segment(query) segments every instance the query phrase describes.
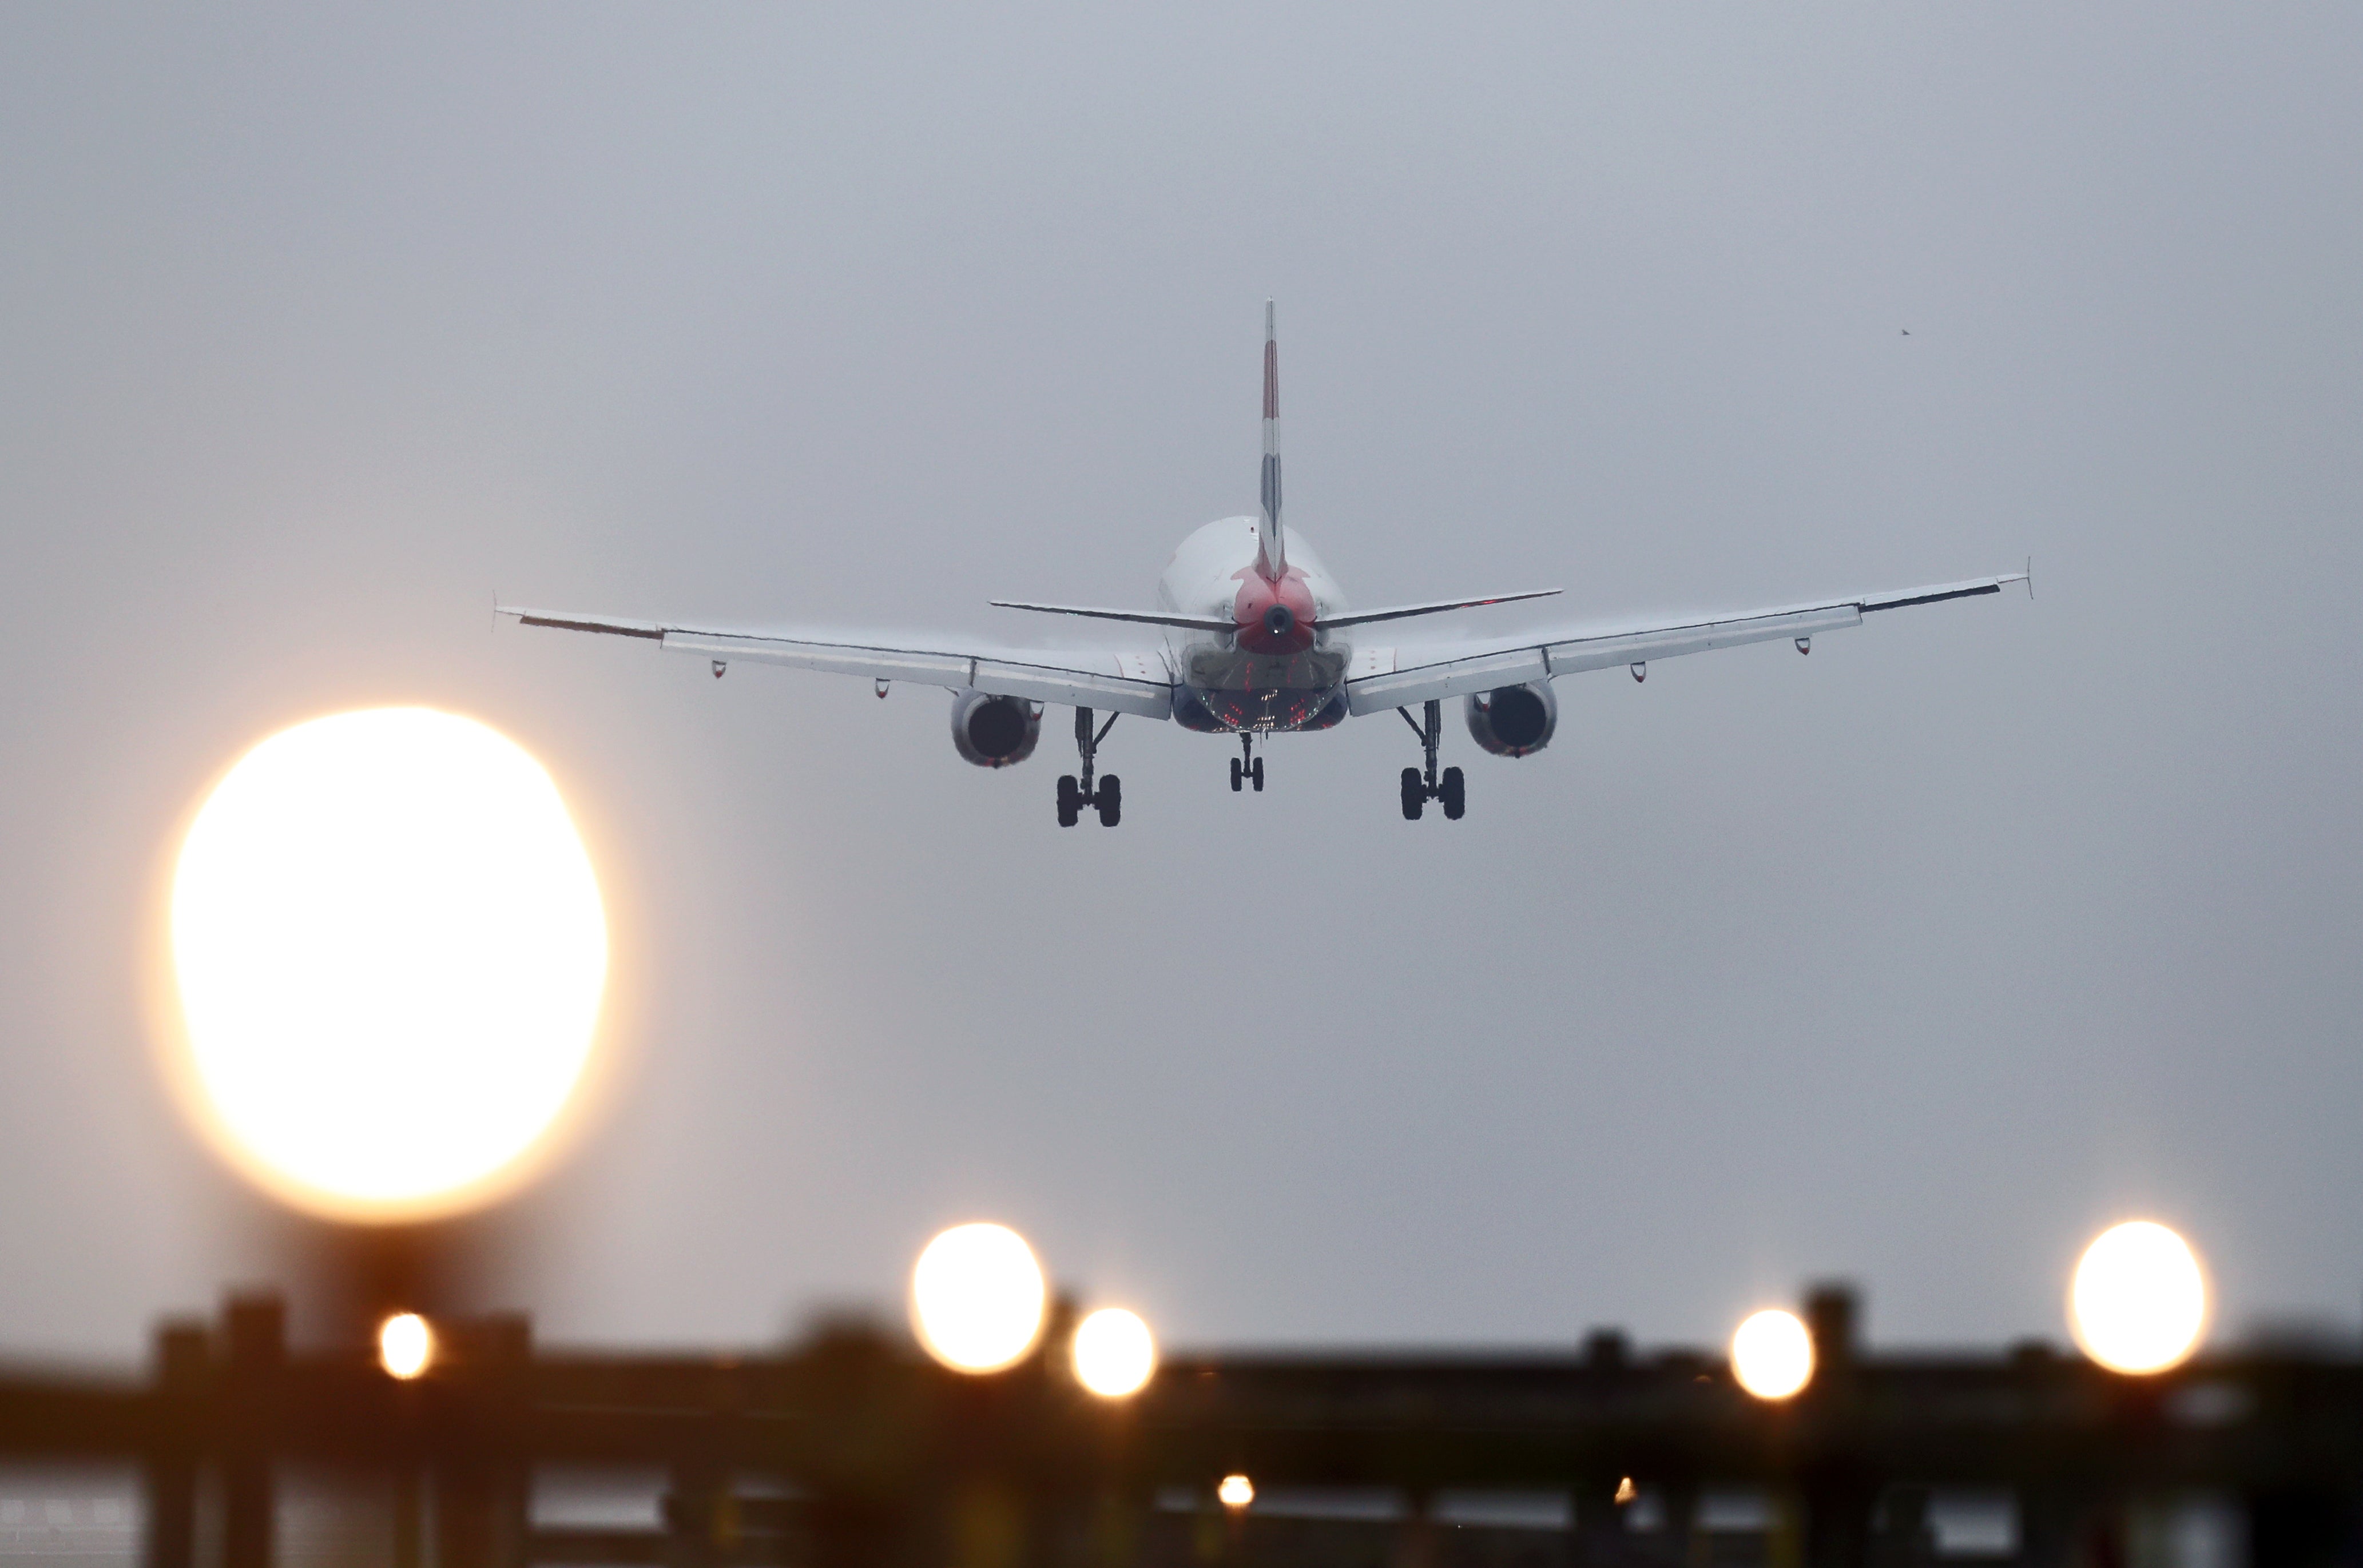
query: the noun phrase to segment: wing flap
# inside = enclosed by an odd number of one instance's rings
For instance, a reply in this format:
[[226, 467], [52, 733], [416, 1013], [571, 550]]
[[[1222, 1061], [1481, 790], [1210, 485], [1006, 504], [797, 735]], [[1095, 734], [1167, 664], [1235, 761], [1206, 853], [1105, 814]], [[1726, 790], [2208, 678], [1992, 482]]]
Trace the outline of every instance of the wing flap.
[[1548, 645], [1544, 650], [1552, 674], [1572, 673], [1790, 636], [1809, 636], [1819, 632], [1859, 625], [1862, 617], [1858, 606], [1848, 604], [1822, 609], [1734, 619], [1692, 626], [1574, 640]]
[[675, 631], [665, 634], [662, 646], [667, 649], [726, 660], [749, 660], [829, 673], [957, 687], [967, 686], [974, 659], [959, 655], [731, 635], [704, 634]]
[[1531, 680], [1786, 637], [1800, 638], [1859, 625], [1865, 613], [1998, 593], [2003, 586], [2028, 580], [2021, 573], [1655, 626], [1615, 627], [1595, 632], [1539, 632], [1487, 641], [1395, 648], [1391, 669], [1348, 679], [1349, 711], [1358, 715]]
[[1349, 712], [1358, 715], [1416, 702], [1454, 697], [1547, 679], [1550, 673], [1543, 650], [1539, 648], [1486, 655], [1348, 681]]
[[666, 628], [656, 623], [582, 615], [567, 615], [551, 613], [496, 606], [496, 613], [516, 618], [521, 625], [656, 639], [664, 637]]
[[527, 625], [624, 635], [657, 641], [662, 648], [720, 661], [749, 661], [841, 675], [974, 690], [1045, 702], [1106, 709], [1160, 719], [1170, 717], [1170, 684], [1160, 655], [1138, 651], [1096, 652], [982, 647], [970, 652], [682, 627], [650, 622], [503, 607], [500, 612]]
[[1104, 709], [1156, 718], [1170, 718], [1171, 707], [1170, 688], [1169, 684], [1154, 684], [1115, 674], [1036, 666], [1003, 660], [978, 659], [970, 683], [978, 690], [1048, 703]]
[[2014, 582], [2025, 581], [2031, 583], [2031, 561], [2029, 572], [1904, 591], [1893, 593], [1865, 596], [1859, 602], [1861, 610], [1868, 613], [1939, 602], [1960, 598], [1999, 593], [2003, 586]]

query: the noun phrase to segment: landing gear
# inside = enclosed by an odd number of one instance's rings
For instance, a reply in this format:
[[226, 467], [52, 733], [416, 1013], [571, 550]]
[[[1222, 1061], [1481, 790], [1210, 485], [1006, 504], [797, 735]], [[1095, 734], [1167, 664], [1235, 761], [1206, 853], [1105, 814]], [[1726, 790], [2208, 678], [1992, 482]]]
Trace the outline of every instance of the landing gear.
[[1230, 787], [1233, 792], [1240, 792], [1244, 782], [1251, 782], [1255, 792], [1261, 792], [1264, 787], [1263, 759], [1252, 756], [1252, 735], [1243, 730], [1239, 735], [1242, 746], [1242, 756], [1232, 761], [1230, 767]]
[[1071, 775], [1059, 777], [1057, 789], [1058, 823], [1062, 828], [1075, 826], [1085, 808], [1096, 809], [1102, 826], [1117, 826], [1121, 816], [1121, 785], [1118, 777], [1110, 775], [1094, 782], [1095, 748], [1119, 716], [1111, 712], [1105, 723], [1094, 730], [1093, 709], [1077, 708], [1075, 732], [1080, 758], [1081, 778]]
[[1426, 800], [1438, 800], [1448, 820], [1459, 820], [1465, 812], [1465, 782], [1460, 767], [1443, 768], [1440, 775], [1437, 767], [1441, 738], [1441, 701], [1429, 701], [1424, 704], [1425, 723], [1414, 720], [1406, 709], [1397, 710], [1422, 742], [1425, 768], [1405, 767], [1401, 774], [1401, 802], [1404, 820], [1419, 821]]

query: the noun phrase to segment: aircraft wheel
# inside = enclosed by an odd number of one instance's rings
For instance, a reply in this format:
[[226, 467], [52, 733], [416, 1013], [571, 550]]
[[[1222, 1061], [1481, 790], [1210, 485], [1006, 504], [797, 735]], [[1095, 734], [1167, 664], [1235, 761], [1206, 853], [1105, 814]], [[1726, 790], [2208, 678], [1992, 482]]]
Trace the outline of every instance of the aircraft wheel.
[[1414, 767], [1406, 767], [1402, 771], [1401, 787], [1401, 800], [1403, 814], [1406, 821], [1416, 821], [1421, 818], [1426, 796], [1424, 783], [1420, 769]]
[[1058, 779], [1057, 793], [1058, 823], [1062, 828], [1075, 825], [1079, 818], [1082, 801], [1078, 782], [1074, 776], [1062, 776]]
[[1243, 773], [1241, 762], [1236, 757], [1230, 760], [1230, 788], [1233, 792], [1241, 792]]
[[1252, 767], [1253, 789], [1257, 792], [1261, 792], [1264, 788], [1264, 776], [1263, 758], [1259, 756], [1254, 760]]
[[1439, 783], [1439, 794], [1444, 812], [1448, 820], [1458, 820], [1462, 817], [1465, 808], [1464, 777], [1460, 768], [1454, 767], [1444, 769]]
[[1121, 812], [1121, 790], [1120, 780], [1116, 776], [1109, 775], [1099, 780], [1095, 798], [1100, 821], [1103, 827], [1114, 827], [1119, 823]]

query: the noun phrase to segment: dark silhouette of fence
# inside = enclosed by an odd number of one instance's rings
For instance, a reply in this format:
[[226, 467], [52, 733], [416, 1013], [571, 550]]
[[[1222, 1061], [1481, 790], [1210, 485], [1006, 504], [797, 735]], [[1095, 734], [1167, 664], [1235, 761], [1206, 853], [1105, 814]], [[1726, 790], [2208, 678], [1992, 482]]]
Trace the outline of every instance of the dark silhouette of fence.
[[[1002, 1374], [970, 1377], [935, 1366], [898, 1336], [856, 1325], [824, 1328], [776, 1353], [739, 1356], [581, 1353], [537, 1348], [521, 1316], [441, 1321], [436, 1364], [414, 1382], [387, 1376], [366, 1346], [291, 1351], [278, 1298], [234, 1297], [217, 1323], [165, 1324], [149, 1377], [109, 1382], [36, 1371], [0, 1375], [0, 1458], [135, 1461], [144, 1479], [146, 1568], [271, 1568], [276, 1471], [289, 1460], [394, 1479], [394, 1568], [525, 1568], [528, 1563], [793, 1564], [819, 1568], [1228, 1562], [1574, 1564], [1754, 1561], [1836, 1568], [1928, 1560], [1927, 1488], [1992, 1487], [2014, 1498], [2022, 1563], [2112, 1562], [2125, 1500], [2204, 1488], [2242, 1509], [2253, 1563], [2363, 1563], [2363, 1363], [2343, 1350], [2292, 1349], [2203, 1357], [2163, 1376], [2129, 1378], [2036, 1343], [1995, 1355], [1867, 1354], [1856, 1344], [1852, 1297], [1824, 1289], [1808, 1302], [1818, 1371], [1803, 1394], [1772, 1405], [1740, 1391], [1720, 1356], [1683, 1351], [1637, 1354], [1614, 1332], [1565, 1354], [1273, 1354], [1175, 1357], [1132, 1399], [1094, 1398], [1066, 1375], [1059, 1322], [1032, 1358]], [[662, 1528], [638, 1530], [535, 1529], [528, 1506], [535, 1465], [654, 1467], [669, 1478]], [[1214, 1487], [1237, 1472], [1270, 1496], [1288, 1487], [1378, 1488], [1394, 1503], [1383, 1520], [1306, 1520], [1225, 1509]], [[1430, 1504], [1454, 1488], [1549, 1492], [1571, 1500], [1571, 1527], [1461, 1529], [1438, 1523]], [[1776, 1522], [1747, 1541], [1710, 1538], [1698, 1516], [1703, 1491], [1737, 1485], [1762, 1489]], [[1649, 1499], [1652, 1530], [1627, 1529], [1626, 1480]]]

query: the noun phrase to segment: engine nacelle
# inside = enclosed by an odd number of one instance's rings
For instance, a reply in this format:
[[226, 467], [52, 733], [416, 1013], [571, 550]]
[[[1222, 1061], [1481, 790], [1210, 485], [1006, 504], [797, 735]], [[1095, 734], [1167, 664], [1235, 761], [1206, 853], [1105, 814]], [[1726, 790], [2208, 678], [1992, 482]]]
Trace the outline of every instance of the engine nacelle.
[[1523, 756], [1541, 750], [1549, 743], [1555, 731], [1558, 714], [1555, 692], [1548, 680], [1505, 687], [1468, 696], [1465, 701], [1465, 718], [1470, 734], [1482, 750], [1496, 756]]
[[1032, 703], [1021, 698], [990, 695], [965, 688], [953, 692], [951, 728], [955, 747], [963, 759], [976, 766], [997, 768], [1021, 762], [1032, 755], [1040, 738], [1040, 712]]

